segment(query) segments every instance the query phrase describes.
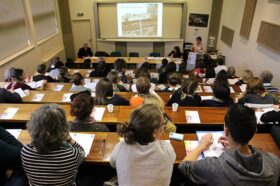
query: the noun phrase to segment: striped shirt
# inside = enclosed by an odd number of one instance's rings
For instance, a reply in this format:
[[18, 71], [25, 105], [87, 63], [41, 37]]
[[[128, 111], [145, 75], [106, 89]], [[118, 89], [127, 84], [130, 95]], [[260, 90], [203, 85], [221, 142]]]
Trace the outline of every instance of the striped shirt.
[[73, 145], [65, 144], [65, 147], [55, 151], [53, 151], [47, 154], [39, 154], [30, 144], [23, 147], [21, 152], [21, 156], [23, 167], [29, 180], [29, 184], [33, 186], [40, 185], [52, 185], [61, 186], [72, 185], [76, 185], [75, 181], [78, 170], [79, 165], [83, 162], [85, 155], [84, 148], [75, 142]]

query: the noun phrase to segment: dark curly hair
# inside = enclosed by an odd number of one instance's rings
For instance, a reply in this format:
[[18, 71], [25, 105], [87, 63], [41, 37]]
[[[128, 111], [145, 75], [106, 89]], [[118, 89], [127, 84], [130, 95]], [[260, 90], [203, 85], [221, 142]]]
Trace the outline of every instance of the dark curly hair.
[[85, 119], [90, 116], [94, 107], [94, 99], [90, 96], [92, 95], [85, 94], [82, 94], [78, 95], [74, 98], [72, 103], [71, 104], [71, 115], [75, 116], [77, 120], [83, 121]]

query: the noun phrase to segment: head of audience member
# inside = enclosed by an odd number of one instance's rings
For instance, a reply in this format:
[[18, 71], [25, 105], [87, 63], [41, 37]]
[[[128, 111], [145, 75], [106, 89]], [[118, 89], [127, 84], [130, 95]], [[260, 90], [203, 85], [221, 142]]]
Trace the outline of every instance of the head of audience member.
[[256, 131], [257, 123], [257, 122], [254, 110], [242, 104], [233, 104], [229, 109], [226, 114], [225, 117], [225, 126], [224, 124], [225, 135], [229, 143], [230, 147], [232, 147], [236, 145], [247, 145], [249, 142], [253, 137]]
[[83, 46], [84, 50], [87, 50], [88, 48], [88, 44], [86, 43], [85, 42]]
[[201, 36], [200, 36], [196, 37], [197, 46], [198, 45], [202, 42], [202, 40]]
[[24, 79], [24, 73], [23, 69], [14, 69], [11, 71], [12, 81], [16, 82], [14, 81], [23, 81]]
[[56, 68], [56, 64], [59, 60], [59, 58], [55, 58], [57, 57], [53, 58], [50, 60], [50, 64], [47, 70], [47, 72], [51, 72], [50, 71]]
[[55, 68], [58, 69], [59, 69], [64, 66], [64, 63], [63, 62], [58, 60], [55, 65]]
[[205, 67], [204, 60], [200, 59], [198, 60], [197, 60], [196, 64], [196, 68], [201, 69], [199, 70], [200, 72], [198, 73], [203, 74], [205, 73]]
[[249, 80], [248, 79], [246, 90], [246, 94], [253, 94], [262, 95], [266, 91], [263, 85], [263, 83], [260, 78], [256, 77], [253, 78]]
[[124, 59], [119, 58], [115, 61], [114, 65], [115, 69], [118, 73], [124, 73], [126, 68], [126, 61]]
[[271, 71], [266, 70], [262, 71], [262, 73], [260, 75], [260, 77], [263, 83], [271, 83], [272, 79], [273, 79], [273, 75]]
[[181, 54], [181, 51], [179, 46], [176, 46], [173, 48], [173, 52], [176, 54]]
[[164, 131], [165, 122], [164, 124], [163, 119], [162, 113], [158, 107], [154, 105], [150, 104], [145, 104], [133, 110], [133, 112], [131, 113], [129, 121], [120, 127], [118, 129], [118, 133], [123, 137], [125, 142], [129, 144], [133, 144], [138, 143], [142, 145], [146, 145], [160, 138], [160, 137]]
[[120, 81], [120, 79], [117, 72], [115, 71], [110, 71], [107, 76], [106, 78], [112, 82], [114, 84], [118, 84]]
[[223, 82], [217, 81], [215, 81], [212, 86], [213, 92], [214, 97], [218, 99], [223, 101], [231, 99], [230, 94], [230, 89], [228, 85]]
[[113, 97], [113, 87], [112, 83], [109, 79], [105, 78], [101, 79], [100, 79], [96, 86], [96, 90], [95, 94], [96, 94], [95, 98], [98, 100], [102, 100], [100, 101], [103, 102], [101, 101], [105, 99], [103, 98], [112, 97]]
[[198, 86], [198, 84], [195, 80], [191, 79], [184, 79], [181, 84], [181, 88], [182, 92], [188, 95], [194, 95], [196, 90]]
[[43, 154], [47, 154], [52, 151], [58, 150], [64, 147], [64, 142], [68, 136], [68, 127], [66, 118], [64, 110], [54, 103], [49, 105], [45, 105], [41, 107], [32, 113], [31, 117], [27, 124], [27, 130], [28, 130], [32, 140], [31, 143], [38, 153]]
[[228, 79], [227, 72], [224, 70], [220, 70], [222, 71], [218, 71], [220, 72], [218, 73], [216, 78], [215, 81], [218, 81], [225, 84], [228, 84]]
[[169, 86], [174, 87], [178, 85], [179, 83], [180, 85], [180, 78], [178, 74], [179, 73], [174, 72], [173, 73], [169, 73], [168, 76], [167, 81], [169, 85]]
[[224, 57], [217, 57], [217, 60], [216, 61], [218, 66], [220, 66], [225, 65], [225, 61]]
[[141, 65], [140, 69], [146, 69], [144, 70], [148, 71], [150, 67], [150, 64], [147, 62], [145, 62]]
[[72, 83], [77, 86], [82, 85], [84, 85], [84, 78], [81, 73], [75, 73], [72, 78]]
[[164, 110], [165, 104], [161, 97], [150, 94], [150, 95], [145, 96], [143, 104], [151, 104], [157, 106], [162, 111]]
[[214, 68], [212, 65], [209, 65], [206, 69], [205, 78], [215, 78], [216, 76]]
[[227, 70], [227, 77], [230, 78], [236, 78], [236, 73], [235, 75], [236, 72], [234, 67], [232, 66], [230, 66]]
[[166, 73], [176, 72], [176, 63], [172, 61], [173, 62], [168, 63], [168, 65], [166, 67]]
[[46, 65], [44, 64], [39, 64], [37, 67], [37, 73], [43, 75], [46, 73]]
[[207, 67], [213, 64], [213, 60], [209, 54], [203, 54], [203, 56], [205, 67]]
[[148, 76], [150, 79], [149, 68], [149, 63], [148, 62], [144, 62], [141, 66], [136, 72], [135, 74], [135, 78], [137, 78], [141, 76]]
[[137, 78], [136, 83], [136, 87], [138, 94], [142, 95], [146, 95], [149, 94], [149, 91], [151, 87], [150, 80], [149, 81], [148, 77], [144, 76], [139, 76], [141, 77]]
[[162, 65], [165, 66], [168, 64], [168, 60], [165, 58], [163, 58], [162, 61]]
[[62, 77], [65, 77], [66, 76], [68, 72], [68, 68], [65, 66], [61, 66], [63, 67], [60, 67], [59, 71], [59, 75]]
[[96, 70], [96, 71], [103, 72], [105, 72], [107, 68], [105, 61], [100, 61], [97, 63]]
[[94, 107], [94, 99], [90, 96], [92, 95], [84, 94], [80, 94], [76, 96], [71, 103], [71, 115], [74, 116], [76, 121], [87, 121], [92, 120], [94, 119], [90, 116]]
[[11, 82], [12, 80], [12, 74], [15, 68], [13, 67], [6, 69], [4, 73], [4, 76], [5, 82]]
[[242, 79], [244, 83], [248, 83], [246, 82], [254, 77], [252, 71], [247, 69], [248, 70], [244, 70], [242, 75]]

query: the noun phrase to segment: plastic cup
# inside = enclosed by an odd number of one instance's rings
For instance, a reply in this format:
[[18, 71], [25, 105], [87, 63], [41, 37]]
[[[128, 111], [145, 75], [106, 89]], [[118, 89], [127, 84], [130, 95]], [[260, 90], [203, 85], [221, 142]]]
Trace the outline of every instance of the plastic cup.
[[177, 103], [173, 103], [172, 106], [172, 110], [173, 112], [177, 112], [178, 108], [179, 105]]
[[112, 113], [114, 109], [114, 105], [112, 104], [108, 104], [107, 107], [109, 113]]

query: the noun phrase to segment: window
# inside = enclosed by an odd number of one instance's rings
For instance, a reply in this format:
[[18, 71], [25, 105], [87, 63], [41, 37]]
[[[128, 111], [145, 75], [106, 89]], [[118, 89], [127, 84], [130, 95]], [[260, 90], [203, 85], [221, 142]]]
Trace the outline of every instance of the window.
[[37, 41], [41, 40], [53, 34], [58, 32], [58, 28], [57, 23], [55, 12], [55, 7], [54, 0], [30, 0], [30, 3], [32, 14], [35, 30]]
[[29, 35], [25, 19], [25, 17], [22, 0], [1, 0], [0, 3], [1, 10], [0, 13], [0, 44], [1, 42], [0, 49], [0, 60], [4, 58], [29, 46], [30, 44], [29, 39]]

